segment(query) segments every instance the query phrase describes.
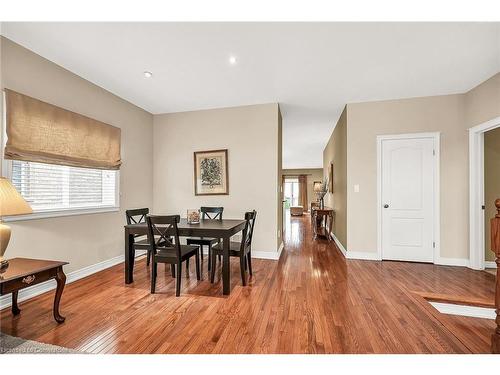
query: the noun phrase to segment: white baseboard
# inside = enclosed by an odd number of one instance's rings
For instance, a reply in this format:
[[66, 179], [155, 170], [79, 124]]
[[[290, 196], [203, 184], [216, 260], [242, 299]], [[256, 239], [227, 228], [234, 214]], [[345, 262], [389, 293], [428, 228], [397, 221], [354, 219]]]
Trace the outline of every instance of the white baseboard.
[[367, 252], [351, 251], [347, 251], [346, 256], [347, 259], [369, 260], [377, 261], [381, 261], [381, 260], [377, 252]]
[[439, 257], [434, 260], [434, 264], [439, 265], [454, 266], [469, 267], [470, 265], [469, 259], [459, 258], [449, 258]]
[[347, 252], [343, 245], [341, 243], [332, 231], [330, 234], [334, 241], [337, 246], [340, 250], [344, 256], [345, 258]]
[[437, 302], [428, 302], [440, 312], [444, 314], [456, 315], [472, 317], [490, 319], [494, 320], [496, 317], [495, 309], [491, 308], [480, 307], [474, 306], [454, 304]]
[[494, 261], [485, 261], [485, 268], [494, 269], [498, 268], [497, 267], [496, 262]]
[[[69, 273], [67, 275], [66, 284], [68, 284], [103, 270], [124, 262], [124, 255], [121, 255], [83, 268]], [[55, 280], [50, 280], [45, 282], [20, 290], [18, 296], [18, 301], [21, 302], [47, 292], [56, 288], [56, 284]], [[6, 308], [11, 306], [11, 294], [8, 294], [0, 297], [0, 309]], [[136, 258], [146, 254], [146, 250], [138, 250], [136, 253]]]

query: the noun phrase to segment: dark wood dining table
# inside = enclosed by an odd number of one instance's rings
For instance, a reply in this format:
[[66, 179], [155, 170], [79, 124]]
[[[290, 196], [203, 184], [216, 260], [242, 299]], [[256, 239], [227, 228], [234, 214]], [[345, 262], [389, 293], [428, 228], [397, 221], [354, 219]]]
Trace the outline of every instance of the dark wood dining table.
[[[230, 237], [243, 230], [245, 226], [245, 220], [231, 219], [216, 220], [202, 219], [199, 224], [188, 224], [186, 218], [182, 218], [178, 224], [179, 237], [209, 237], [222, 239], [223, 243], [223, 256], [222, 269], [223, 295], [230, 295], [230, 264], [229, 249]], [[134, 237], [138, 235], [147, 235], [147, 223], [139, 223], [135, 224], [125, 225], [125, 283], [129, 284], [133, 282], [133, 272], [135, 255], [134, 242]], [[174, 234], [168, 232], [169, 236]]]

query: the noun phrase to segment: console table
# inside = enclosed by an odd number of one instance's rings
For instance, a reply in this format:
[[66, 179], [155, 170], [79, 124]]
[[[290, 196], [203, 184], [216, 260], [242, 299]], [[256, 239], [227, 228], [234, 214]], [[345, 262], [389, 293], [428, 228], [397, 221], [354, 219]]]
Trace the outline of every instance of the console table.
[[54, 300], [53, 311], [54, 318], [59, 324], [66, 320], [59, 312], [59, 307], [60, 301], [66, 281], [66, 277], [63, 271], [63, 267], [67, 262], [31, 259], [27, 258], [14, 258], [9, 261], [9, 267], [2, 273], [0, 273], [0, 295], [12, 293], [12, 311], [13, 315], [18, 315], [20, 311], [17, 300], [19, 290], [32, 286], [51, 279], [55, 279], [57, 283], [57, 287]]
[[334, 213], [335, 211], [331, 208], [327, 207], [321, 208], [317, 206], [312, 207], [311, 218], [313, 228], [314, 238], [315, 239], [319, 236], [326, 237], [329, 242], [331, 239], [330, 233], [332, 232], [333, 228]]

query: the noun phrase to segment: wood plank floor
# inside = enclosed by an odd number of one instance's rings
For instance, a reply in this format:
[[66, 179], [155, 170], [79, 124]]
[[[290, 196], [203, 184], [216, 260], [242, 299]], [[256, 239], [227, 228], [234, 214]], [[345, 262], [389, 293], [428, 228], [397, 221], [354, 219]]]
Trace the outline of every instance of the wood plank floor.
[[240, 286], [238, 263], [232, 262], [232, 291], [229, 297], [222, 296], [219, 270], [215, 285], [209, 284], [205, 262], [203, 280], [197, 283], [192, 263], [189, 277], [184, 277], [181, 297], [175, 297], [174, 283], [169, 270], [160, 269], [156, 295], [149, 294], [149, 273], [143, 259], [136, 264], [134, 284], [124, 285], [123, 265], [119, 265], [66, 286], [61, 303], [61, 311], [67, 321], [60, 326], [52, 320], [53, 291], [21, 304], [22, 313], [14, 318], [7, 309], [0, 312], [1, 331], [16, 336], [94, 353], [474, 353], [489, 353], [489, 335], [495, 326], [492, 320], [446, 316], [439, 313], [416, 292], [458, 296], [463, 299], [493, 300], [495, 278], [489, 273], [462, 268], [411, 263], [346, 260], [332, 242], [312, 241], [308, 217], [292, 218], [287, 230], [285, 249], [279, 261], [254, 259], [254, 276], [247, 287]]

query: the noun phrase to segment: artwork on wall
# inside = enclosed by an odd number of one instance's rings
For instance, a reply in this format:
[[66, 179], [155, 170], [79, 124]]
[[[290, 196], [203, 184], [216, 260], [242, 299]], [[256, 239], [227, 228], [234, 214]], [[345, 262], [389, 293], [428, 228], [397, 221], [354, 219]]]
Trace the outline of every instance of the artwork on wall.
[[225, 195], [229, 194], [228, 181], [228, 153], [226, 148], [222, 150], [202, 151], [194, 152], [194, 177], [195, 195]]
[[332, 193], [334, 192], [334, 186], [333, 182], [334, 172], [334, 166], [332, 161], [330, 164], [328, 179], [329, 183], [329, 192]]

